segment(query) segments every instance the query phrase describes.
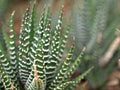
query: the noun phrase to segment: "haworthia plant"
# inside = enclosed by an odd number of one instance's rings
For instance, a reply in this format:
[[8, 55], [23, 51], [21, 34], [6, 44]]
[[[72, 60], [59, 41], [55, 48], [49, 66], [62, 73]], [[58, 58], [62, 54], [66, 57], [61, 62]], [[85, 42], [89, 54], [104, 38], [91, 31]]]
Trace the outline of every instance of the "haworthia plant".
[[64, 52], [66, 41], [70, 28], [69, 24], [67, 29], [66, 27], [64, 34], [63, 32], [63, 35], [61, 35], [62, 26], [63, 12], [63, 8], [61, 11], [56, 28], [52, 34], [51, 21], [51, 20], [48, 8], [46, 7], [41, 15], [41, 16], [39, 21], [37, 25], [36, 17], [36, 13], [35, 9], [36, 7], [34, 2], [34, 5], [30, 5], [30, 7], [26, 9], [25, 13], [23, 16], [22, 21], [19, 38], [19, 45], [17, 46], [16, 44], [14, 28], [14, 11], [11, 15], [9, 21], [10, 33], [9, 39], [7, 35], [3, 30], [5, 38], [8, 52], [6, 52], [2, 46], [1, 44], [0, 47], [0, 88], [4, 88], [6, 90], [35, 90], [65, 90], [66, 86], [68, 89], [68, 86], [73, 86], [68, 90], [72, 90], [76, 84], [80, 82], [92, 69], [92, 68], [89, 69], [84, 73], [76, 78], [72, 80], [70, 80], [71, 75], [73, 74], [77, 67], [81, 62], [81, 60], [85, 50], [85, 48], [84, 47], [80, 54], [74, 61], [75, 62], [71, 62], [73, 54], [74, 48], [74, 43], [71, 47], [68, 53], [66, 60], [62, 61], [62, 56]]

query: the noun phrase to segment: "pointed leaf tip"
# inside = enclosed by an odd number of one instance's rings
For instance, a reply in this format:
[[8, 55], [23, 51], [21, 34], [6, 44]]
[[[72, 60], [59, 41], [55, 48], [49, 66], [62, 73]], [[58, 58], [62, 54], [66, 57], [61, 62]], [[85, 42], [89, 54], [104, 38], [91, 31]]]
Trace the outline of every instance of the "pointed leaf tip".
[[82, 51], [85, 52], [86, 51], [86, 47], [83, 47]]
[[120, 29], [115, 30], [118, 32], [116, 33], [120, 33]]
[[73, 35], [73, 41], [75, 41], [75, 37]]
[[62, 10], [64, 7], [64, 5], [62, 5]]
[[14, 16], [15, 12], [15, 10], [14, 10], [11, 15]]
[[36, 5], [37, 1], [38, 0], [34, 0], [34, 5]]
[[96, 67], [92, 66], [91, 69], [92, 70]]
[[116, 29], [116, 33], [115, 31], [116, 36], [120, 36], [120, 29]]

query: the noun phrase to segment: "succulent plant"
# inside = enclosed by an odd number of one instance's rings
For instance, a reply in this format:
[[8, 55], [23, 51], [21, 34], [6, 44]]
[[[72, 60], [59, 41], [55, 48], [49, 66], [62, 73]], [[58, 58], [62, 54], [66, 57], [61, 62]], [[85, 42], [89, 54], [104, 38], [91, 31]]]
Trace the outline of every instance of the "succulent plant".
[[72, 58], [74, 49], [74, 43], [71, 47], [66, 58], [66, 60], [62, 60], [62, 56], [64, 52], [66, 41], [70, 28], [69, 24], [62, 35], [61, 32], [62, 28], [63, 10], [62, 8], [58, 21], [56, 25], [56, 29], [52, 31], [51, 24], [51, 19], [50, 17], [48, 7], [44, 8], [43, 12], [41, 15], [39, 22], [37, 23], [38, 19], [37, 21], [36, 7], [34, 2], [34, 5], [30, 5], [26, 10], [23, 16], [21, 26], [19, 38], [19, 45], [16, 45], [16, 41], [14, 27], [14, 11], [11, 15], [9, 21], [10, 35], [8, 36], [4, 30], [3, 33], [7, 49], [7, 51], [6, 52], [1, 44], [0, 47], [0, 88], [7, 90], [59, 90], [70, 90], [78, 83], [91, 71], [93, 67], [89, 69], [85, 72], [79, 76], [72, 80], [70, 78], [72, 74], [73, 74], [77, 67], [81, 62], [81, 60], [85, 50], [85, 48], [83, 48], [83, 49], [79, 55], [74, 61], [75, 62], [70, 61], [74, 58]]

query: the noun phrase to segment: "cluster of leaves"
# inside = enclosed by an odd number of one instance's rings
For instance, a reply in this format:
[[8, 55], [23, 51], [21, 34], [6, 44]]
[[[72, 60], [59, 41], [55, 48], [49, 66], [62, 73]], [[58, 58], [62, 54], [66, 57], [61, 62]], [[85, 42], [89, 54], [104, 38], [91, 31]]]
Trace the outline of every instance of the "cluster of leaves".
[[[116, 32], [116, 28], [118, 28], [120, 19], [119, 18], [119, 12], [117, 8], [118, 8], [118, 0], [79, 0], [81, 1], [76, 1], [74, 9], [74, 15], [73, 26], [73, 30], [75, 31], [72, 31], [74, 35], [76, 38], [76, 44], [75, 44], [77, 49], [75, 51], [75, 56], [79, 55], [78, 54], [78, 51], [81, 50], [82, 46], [86, 46], [86, 52], [87, 52], [84, 58], [84, 64], [81, 65], [79, 70], [83, 71], [87, 68], [92, 65], [95, 65], [96, 68], [88, 75], [89, 85], [94, 88], [97, 88], [103, 86], [109, 74], [112, 70], [116, 68], [116, 64], [120, 54], [120, 47], [118, 47], [110, 61], [107, 65], [106, 67], [102, 68], [99, 65], [100, 61], [99, 61], [101, 57], [105, 54], [108, 49], [113, 41], [116, 37], [115, 32]], [[78, 3], [82, 2], [81, 3], [81, 4]], [[105, 79], [102, 78], [104, 77]]]
[[5, 31], [3, 31], [3, 33], [7, 49], [7, 53], [2, 46], [1, 44], [0, 47], [0, 88], [7, 90], [18, 90], [22, 88], [22, 90], [61, 90], [65, 89], [66, 90], [70, 90], [75, 87], [75, 85], [81, 81], [91, 70], [93, 67], [89, 69], [84, 73], [72, 80], [70, 80], [71, 75], [73, 74], [77, 67], [80, 63], [85, 50], [85, 48], [83, 48], [83, 49], [79, 55], [74, 61], [75, 62], [70, 61], [74, 58], [72, 58], [74, 49], [74, 43], [71, 47], [69, 51], [65, 61], [61, 62], [63, 61], [61, 59], [64, 52], [66, 41], [70, 28], [69, 24], [65, 30], [63, 35], [61, 35], [62, 26], [63, 12], [63, 8], [61, 11], [56, 28], [53, 33], [52, 31], [53, 31], [51, 27], [51, 19], [50, 17], [48, 8], [44, 8], [43, 12], [41, 15], [39, 22], [37, 24], [37, 19], [36, 8], [35, 3], [34, 5], [30, 5], [29, 8], [27, 8], [23, 17], [20, 31], [19, 40], [19, 45], [17, 46], [16, 44], [14, 28], [14, 14], [15, 12], [12, 13], [9, 22], [10, 31], [10, 35], [9, 38]]

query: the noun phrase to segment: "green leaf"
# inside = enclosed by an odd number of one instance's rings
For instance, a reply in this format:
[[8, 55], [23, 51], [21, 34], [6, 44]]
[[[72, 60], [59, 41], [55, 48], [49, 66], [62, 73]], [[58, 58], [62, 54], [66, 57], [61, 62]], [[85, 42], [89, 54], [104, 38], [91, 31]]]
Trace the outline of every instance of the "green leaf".
[[19, 62], [20, 62], [19, 64], [20, 68], [19, 73], [20, 71], [20, 77], [21, 75], [20, 79], [21, 78], [23, 82], [27, 82], [26, 81], [30, 73], [32, 64], [30, 61], [29, 54], [31, 44], [33, 39], [34, 31], [33, 32], [34, 24], [34, 19], [33, 21], [34, 17], [34, 6], [31, 11], [31, 8], [29, 8], [27, 9], [23, 18], [22, 26], [21, 28], [20, 39], [19, 44], [20, 42], [19, 47]]
[[19, 83], [18, 80], [18, 61], [16, 51], [15, 37], [14, 26], [14, 12], [15, 14], [14, 10], [13, 13], [12, 13], [9, 21], [10, 31], [10, 43], [9, 41], [10, 47], [9, 46], [10, 50], [10, 53], [9, 51], [10, 57], [10, 61], [11, 67], [14, 72], [13, 71], [15, 84], [17, 85], [17, 88]]
[[[49, 22], [45, 25], [47, 25], [43, 33], [43, 35], [42, 39], [38, 41], [38, 46], [36, 50], [35, 61], [36, 66], [38, 75], [41, 80], [43, 80], [44, 83], [46, 83], [45, 68], [45, 66], [48, 66], [44, 64], [46, 63], [44, 62], [48, 61], [49, 56], [49, 52], [50, 38], [50, 20], [47, 21]], [[28, 79], [26, 83], [26, 87], [28, 87], [31, 82], [33, 78], [33, 71], [34, 71], [32, 68], [31, 74], [30, 74]]]
[[87, 73], [88, 75], [91, 71], [91, 69], [92, 71], [94, 67], [89, 68], [87, 71], [86, 71], [77, 77], [73, 80], [72, 81], [71, 83], [67, 85], [68, 86], [64, 89], [66, 90], [73, 89], [76, 85], [77, 84], [83, 79], [85, 78], [86, 75], [87, 77]]
[[[10, 76], [7, 75], [4, 71], [4, 70], [0, 64], [0, 78], [2, 83], [3, 83], [5, 90], [10, 90], [11, 88], [12, 80], [11, 80]], [[14, 82], [13, 81], [13, 83], [14, 83]]]
[[64, 78], [66, 74], [67, 70], [68, 71], [71, 61], [73, 55], [74, 45], [73, 45], [69, 51], [68, 55], [66, 59], [61, 65], [60, 69], [59, 70], [55, 76], [49, 87], [50, 90], [53, 90], [54, 86], [55, 87], [59, 84], [65, 81], [65, 78]]
[[44, 28], [44, 23], [45, 21], [44, 20], [46, 15], [45, 11], [46, 12], [45, 8], [42, 14], [41, 13], [41, 17], [39, 23], [40, 24], [38, 24], [34, 34], [33, 41], [31, 44], [32, 44], [30, 48], [29, 56], [31, 60], [30, 61], [32, 64], [35, 59], [36, 49], [38, 48], [38, 44], [40, 44], [40, 41], [42, 40], [40, 40], [42, 37], [43, 32]]
[[50, 53], [49, 62], [47, 64], [46, 70], [47, 82], [50, 82], [54, 76], [55, 70], [58, 65], [59, 65], [60, 61], [59, 54], [58, 56], [59, 52], [58, 52], [60, 48], [60, 30], [62, 29], [61, 24], [62, 26], [63, 11], [64, 10], [62, 10], [58, 20], [58, 22], [56, 26], [56, 31], [55, 29], [54, 34], [51, 41]]
[[37, 80], [34, 78], [32, 82], [28, 88], [27, 90], [44, 90], [43, 82], [39, 79]]
[[5, 55], [1, 47], [1, 44], [0, 47], [0, 62], [2, 70], [1, 68], [1, 70], [5, 72], [5, 74], [9, 76], [9, 77], [14, 83], [15, 79], [15, 74], [14, 74], [9, 61], [8, 60], [5, 56]]
[[7, 31], [5, 26], [4, 25], [2, 29], [3, 39], [4, 39], [7, 50], [9, 53], [10, 42], [9, 44], [10, 40], [7, 33], [6, 34]]
[[81, 62], [81, 60], [83, 56], [84, 52], [86, 49], [85, 47], [84, 47], [80, 54], [77, 58], [77, 60], [76, 58], [72, 64], [71, 64], [69, 69], [66, 73], [64, 78], [66, 79], [70, 78], [73, 73]]
[[44, 85], [43, 80], [40, 79], [37, 71], [37, 67], [35, 63], [34, 64], [33, 66], [34, 70], [34, 76], [33, 80], [29, 86], [27, 90], [44, 90]]

